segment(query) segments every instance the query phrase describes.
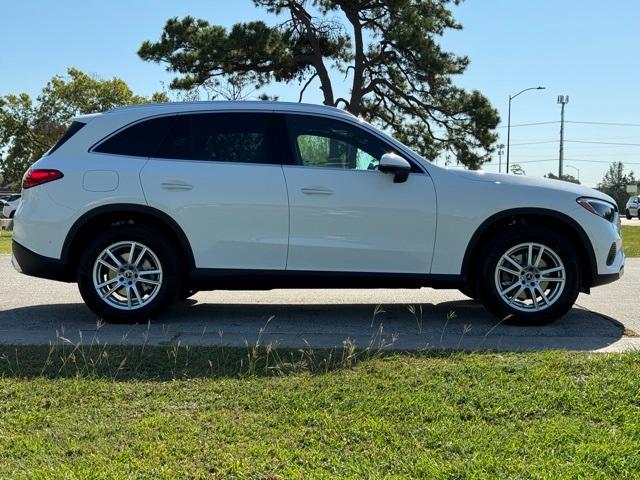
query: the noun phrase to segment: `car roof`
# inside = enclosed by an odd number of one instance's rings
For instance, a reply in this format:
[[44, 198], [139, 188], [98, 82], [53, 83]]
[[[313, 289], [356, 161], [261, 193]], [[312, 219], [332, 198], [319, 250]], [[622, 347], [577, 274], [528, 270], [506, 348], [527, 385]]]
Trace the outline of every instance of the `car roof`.
[[352, 114], [344, 110], [331, 106], [291, 102], [269, 101], [196, 101], [192, 102], [173, 102], [142, 104], [138, 104], [115, 108], [104, 113], [109, 114], [127, 111], [138, 111], [145, 114], [147, 113], [151, 114], [175, 112], [184, 112], [205, 110], [209, 111], [222, 110], [236, 110], [240, 111], [245, 110], [258, 110], [284, 112], [290, 111], [293, 112], [326, 113], [336, 115], [354, 117]]

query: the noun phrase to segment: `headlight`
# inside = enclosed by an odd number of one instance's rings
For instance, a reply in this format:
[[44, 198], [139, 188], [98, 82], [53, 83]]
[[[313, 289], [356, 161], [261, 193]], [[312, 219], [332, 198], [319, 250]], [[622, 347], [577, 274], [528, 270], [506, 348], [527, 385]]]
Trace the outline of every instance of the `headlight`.
[[611, 222], [615, 222], [617, 217], [617, 207], [611, 203], [601, 200], [586, 197], [582, 197], [577, 199], [577, 203], [589, 211]]

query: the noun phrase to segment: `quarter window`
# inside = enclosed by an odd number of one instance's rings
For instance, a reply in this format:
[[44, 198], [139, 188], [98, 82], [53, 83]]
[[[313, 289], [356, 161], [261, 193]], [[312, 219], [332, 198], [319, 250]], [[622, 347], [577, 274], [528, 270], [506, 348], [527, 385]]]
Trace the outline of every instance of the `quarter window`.
[[86, 125], [84, 122], [74, 121], [65, 132], [62, 136], [46, 154], [46, 155], [50, 155], [66, 142]]
[[133, 156], [148, 157], [153, 155], [159, 144], [166, 135], [176, 118], [176, 115], [153, 118], [137, 123], [117, 133], [103, 142], [94, 149], [95, 152]]

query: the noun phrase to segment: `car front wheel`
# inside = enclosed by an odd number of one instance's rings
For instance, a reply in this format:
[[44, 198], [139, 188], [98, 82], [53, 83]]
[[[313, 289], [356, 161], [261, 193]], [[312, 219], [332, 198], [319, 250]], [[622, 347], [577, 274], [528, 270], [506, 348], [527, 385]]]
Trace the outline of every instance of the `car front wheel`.
[[180, 290], [180, 282], [181, 278], [178, 261], [170, 243], [163, 239], [162, 234], [144, 226], [132, 225], [116, 226], [98, 235], [88, 247], [80, 261], [78, 275], [79, 290], [85, 302], [94, 313], [104, 320], [116, 323], [126, 323], [145, 322], [157, 316], [175, 300]]
[[[632, 216], [628, 209], [627, 209], [625, 213], [626, 215], [627, 220], [631, 220], [632, 218]], [[639, 219], [640, 217], [640, 209], [639, 211]]]
[[532, 325], [549, 323], [556, 320], [569, 311], [578, 296], [581, 275], [580, 266], [575, 250], [564, 236], [560, 235], [552, 230], [540, 227], [512, 227], [493, 240], [486, 250], [478, 284], [481, 299], [489, 311], [511, 323]]

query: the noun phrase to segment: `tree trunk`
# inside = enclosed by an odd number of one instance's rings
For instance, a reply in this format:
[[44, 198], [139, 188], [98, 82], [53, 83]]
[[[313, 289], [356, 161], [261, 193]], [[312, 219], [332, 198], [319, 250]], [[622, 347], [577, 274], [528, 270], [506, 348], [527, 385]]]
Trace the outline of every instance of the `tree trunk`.
[[351, 113], [356, 116], [360, 115], [361, 111], [363, 92], [364, 53], [362, 30], [358, 17], [357, 12], [349, 11], [345, 14], [353, 26], [354, 32], [355, 47], [354, 68], [354, 73], [351, 97], [347, 110]]

